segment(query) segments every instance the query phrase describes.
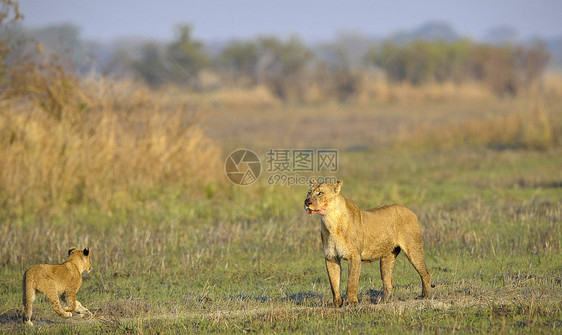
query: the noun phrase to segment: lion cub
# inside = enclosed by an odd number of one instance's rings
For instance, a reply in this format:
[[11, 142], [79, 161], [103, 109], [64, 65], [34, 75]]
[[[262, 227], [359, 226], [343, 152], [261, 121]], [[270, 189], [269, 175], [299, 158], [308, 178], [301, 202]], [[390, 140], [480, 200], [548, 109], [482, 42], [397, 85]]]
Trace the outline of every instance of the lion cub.
[[[76, 295], [82, 283], [82, 277], [81, 275], [84, 271], [89, 272], [92, 268], [89, 253], [89, 248], [79, 250], [75, 248], [68, 249], [69, 259], [62, 264], [55, 265], [45, 264], [34, 265], [25, 272], [23, 279], [23, 322], [29, 325], [33, 325], [31, 319], [36, 291], [40, 291], [49, 299], [54, 310], [63, 317], [67, 318], [72, 316], [72, 310], [80, 314], [91, 313], [76, 300]], [[63, 309], [60, 304], [59, 297], [63, 293], [69, 306]]]
[[329, 183], [317, 183], [313, 177], [310, 181], [310, 186], [304, 206], [308, 214], [320, 214], [322, 223], [321, 228], [321, 234], [327, 270], [333, 295], [333, 307], [339, 307], [343, 304], [340, 293], [341, 259], [350, 261], [346, 304], [354, 304], [358, 302], [357, 293], [361, 262], [369, 263], [380, 259], [380, 269], [383, 285], [383, 299], [386, 303], [391, 298], [393, 283], [392, 274], [396, 257], [402, 249], [422, 279], [422, 297], [428, 297], [430, 293], [430, 274], [425, 265], [419, 221], [414, 213], [405, 207], [398, 205], [387, 205], [365, 211], [360, 210], [355, 204], [342, 196], [340, 192], [343, 181], [339, 181], [335, 184]]

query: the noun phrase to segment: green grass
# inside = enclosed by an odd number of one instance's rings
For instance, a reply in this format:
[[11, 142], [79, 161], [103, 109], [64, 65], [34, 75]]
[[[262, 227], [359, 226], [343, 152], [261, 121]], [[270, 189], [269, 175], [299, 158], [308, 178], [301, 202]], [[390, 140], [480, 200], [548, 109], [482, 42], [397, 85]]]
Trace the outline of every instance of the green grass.
[[319, 217], [306, 215], [301, 208], [307, 186], [268, 186], [264, 178], [256, 185], [241, 189], [224, 182], [211, 187], [212, 191], [191, 193], [167, 187], [125, 209], [107, 212], [86, 205], [73, 207], [67, 214], [47, 219], [37, 215], [5, 218], [1, 226], [0, 333], [22, 333], [29, 330], [20, 325], [21, 279], [24, 270], [35, 263], [62, 261], [68, 246], [91, 246], [94, 270], [86, 276], [78, 299], [96, 315], [90, 320], [59, 318], [42, 295], [36, 302], [34, 315], [39, 333], [178, 333], [241, 333], [245, 332], [300, 333], [348, 332], [359, 333], [452, 333], [557, 333], [562, 326], [562, 258], [561, 254], [562, 190], [561, 151], [499, 151], [469, 148], [451, 150], [418, 151], [392, 151], [385, 149], [360, 152], [340, 152], [340, 168], [338, 176], [344, 180], [342, 193], [363, 208], [394, 201], [411, 207], [421, 219], [426, 259], [435, 286], [431, 300], [414, 300], [421, 290], [419, 276], [403, 255], [399, 256], [394, 274], [395, 283], [394, 302], [379, 303], [381, 285], [378, 264], [363, 265], [360, 280], [360, 305], [354, 308], [334, 309], [328, 307], [331, 297], [319, 236]]

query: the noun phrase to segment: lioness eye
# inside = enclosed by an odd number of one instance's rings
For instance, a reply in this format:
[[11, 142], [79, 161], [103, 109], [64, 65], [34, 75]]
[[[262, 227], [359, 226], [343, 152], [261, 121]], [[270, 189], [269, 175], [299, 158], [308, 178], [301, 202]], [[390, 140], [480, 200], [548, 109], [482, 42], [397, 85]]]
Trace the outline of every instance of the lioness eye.
[[323, 191], [322, 193], [321, 191], [316, 194], [319, 196], [323, 195]]

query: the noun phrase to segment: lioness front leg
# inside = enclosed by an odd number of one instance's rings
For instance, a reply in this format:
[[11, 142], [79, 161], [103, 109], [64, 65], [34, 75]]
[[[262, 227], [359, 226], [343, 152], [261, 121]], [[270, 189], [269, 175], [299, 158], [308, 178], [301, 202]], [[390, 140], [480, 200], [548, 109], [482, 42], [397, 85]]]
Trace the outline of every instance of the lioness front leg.
[[326, 266], [328, 274], [333, 295], [333, 307], [337, 308], [342, 305], [342, 299], [340, 293], [341, 264], [339, 259], [333, 260], [326, 259]]
[[361, 267], [361, 261], [360, 256], [355, 256], [357, 257], [352, 257], [349, 261], [349, 271], [347, 292], [346, 303], [349, 305], [357, 304], [358, 302], [357, 293]]

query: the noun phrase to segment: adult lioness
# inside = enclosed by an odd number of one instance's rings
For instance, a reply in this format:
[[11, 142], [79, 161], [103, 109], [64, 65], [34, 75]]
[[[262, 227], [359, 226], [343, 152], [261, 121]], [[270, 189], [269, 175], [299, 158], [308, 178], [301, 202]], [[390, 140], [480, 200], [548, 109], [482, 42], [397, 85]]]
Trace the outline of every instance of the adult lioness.
[[368, 263], [380, 259], [380, 270], [383, 283], [383, 301], [388, 301], [391, 296], [393, 284], [392, 274], [396, 257], [402, 249], [422, 279], [422, 297], [428, 297], [430, 293], [430, 275], [425, 265], [420, 228], [417, 217], [411, 210], [399, 205], [388, 205], [365, 211], [360, 210], [354, 203], [344, 198], [340, 192], [343, 181], [339, 181], [335, 184], [329, 183], [317, 183], [313, 177], [310, 181], [310, 187], [304, 205], [308, 214], [319, 214], [322, 220], [321, 233], [327, 270], [332, 290], [334, 307], [339, 307], [343, 304], [340, 293], [341, 259], [350, 261], [346, 304], [354, 304], [358, 302], [357, 295], [357, 289], [362, 261]]
[[[81, 274], [85, 271], [89, 272], [92, 267], [90, 259], [90, 253], [88, 248], [81, 250], [74, 248], [68, 250], [69, 257], [67, 261], [62, 264], [55, 265], [45, 264], [34, 265], [26, 271], [23, 277], [23, 322], [29, 325], [33, 325], [31, 319], [36, 290], [40, 291], [49, 299], [54, 310], [63, 317], [67, 318], [72, 316], [72, 310], [81, 314], [90, 313], [81, 303], [76, 300], [76, 294], [82, 283], [82, 278]], [[69, 306], [63, 309], [60, 304], [59, 297], [63, 293]]]

